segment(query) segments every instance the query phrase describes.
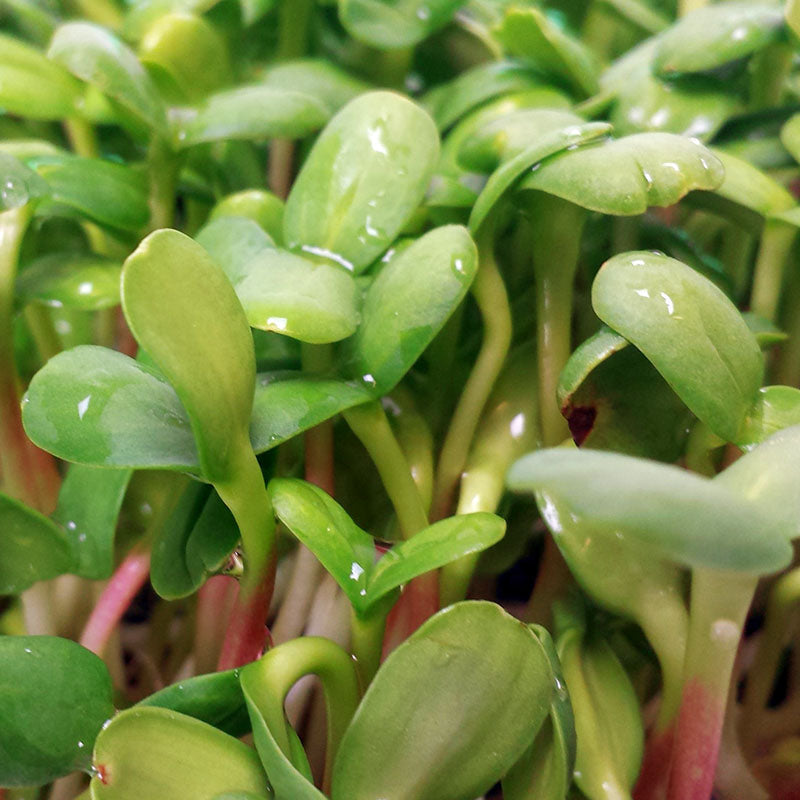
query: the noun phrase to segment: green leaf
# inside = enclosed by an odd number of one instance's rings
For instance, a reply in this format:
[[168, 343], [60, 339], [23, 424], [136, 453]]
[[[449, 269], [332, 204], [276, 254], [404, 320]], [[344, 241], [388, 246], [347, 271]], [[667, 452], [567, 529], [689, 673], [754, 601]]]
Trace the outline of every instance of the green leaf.
[[375, 395], [383, 395], [394, 387], [421, 355], [465, 296], [476, 273], [478, 263], [476, 247], [466, 230], [460, 226], [446, 226], [430, 231], [388, 263], [380, 272], [367, 291], [362, 309], [362, 323], [348, 344], [349, 372]]
[[800, 424], [800, 390], [793, 387], [777, 385], [760, 388], [753, 404], [748, 412], [743, 425], [739, 432], [735, 443], [742, 449], [751, 450], [773, 434], [788, 427]]
[[143, 797], [168, 797], [172, 800], [210, 800], [221, 793], [241, 791], [250, 792], [261, 798], [273, 797], [267, 786], [267, 779], [255, 752], [240, 741], [199, 720], [167, 709], [138, 706], [121, 712], [102, 731], [97, 739], [93, 761], [95, 773], [91, 783], [92, 799], [99, 800], [139, 800]]
[[638, 698], [630, 679], [610, 645], [598, 635], [587, 636], [578, 628], [570, 628], [558, 638], [558, 651], [573, 707], [577, 737], [577, 756], [575, 764], [575, 782], [586, 796], [592, 798], [622, 797], [629, 794], [639, 772], [643, 755], [644, 733]]
[[0, 727], [0, 784], [7, 787], [42, 785], [75, 770], [88, 768], [93, 744], [102, 726], [113, 713], [111, 680], [101, 659], [74, 642], [62, 638], [39, 636], [1, 636], [0, 641], [0, 706], [3, 710], [3, 723]]
[[370, 88], [367, 83], [349, 74], [335, 64], [323, 59], [314, 59], [310, 58], [272, 64], [261, 74], [259, 82], [266, 86], [286, 90], [291, 90], [315, 97], [322, 102], [332, 114]]
[[0, 105], [6, 113], [18, 115], [30, 119], [57, 120], [74, 115], [82, 92], [82, 85], [62, 68], [48, 59], [35, 48], [11, 36], [0, 33]]
[[12, 210], [23, 206], [32, 200], [46, 196], [50, 193], [50, 187], [39, 175], [28, 167], [17, 158], [4, 152], [0, 152], [0, 211]]
[[[780, 141], [793, 157], [795, 161], [800, 163], [800, 114], [794, 114], [782, 127], [780, 133]], [[797, 9], [800, 10], [800, 5]]]
[[669, 462], [675, 461], [683, 453], [692, 416], [686, 407], [656, 370], [638, 350], [627, 347], [628, 341], [603, 325], [600, 331], [577, 348], [562, 371], [558, 387], [558, 402], [576, 444], [593, 449], [609, 450]]
[[216, 482], [230, 477], [244, 445], [249, 449], [248, 431], [253, 403], [255, 376], [255, 361], [252, 339], [244, 312], [228, 279], [201, 246], [177, 231], [163, 230], [149, 235], [125, 262], [122, 278], [122, 302], [128, 324], [140, 345], [152, 356], [176, 391], [191, 420], [201, 467], [208, 480]]
[[536, 170], [546, 158], [571, 147], [580, 145], [609, 133], [610, 127], [607, 123], [586, 123], [582, 125], [574, 125], [537, 136], [537, 141], [503, 163], [492, 174], [477, 199], [470, 214], [469, 225], [471, 233], [475, 234], [505, 192], [526, 173]]
[[41, 210], [49, 212], [54, 208], [56, 213], [64, 206], [91, 220], [110, 227], [128, 231], [139, 231], [146, 225], [149, 218], [149, 210], [147, 202], [147, 181], [144, 174], [124, 165], [100, 159], [79, 157], [66, 154], [49, 156], [45, 155], [28, 160], [50, 187], [51, 198]]
[[232, 81], [232, 70], [226, 42], [213, 26], [201, 17], [183, 12], [168, 14], [160, 17], [148, 29], [139, 46], [139, 58], [158, 80], [159, 75], [166, 75], [171, 85], [176, 87], [181, 99], [196, 103], [211, 92], [221, 88]]
[[121, 263], [92, 253], [67, 251], [47, 253], [27, 264], [20, 273], [15, 284], [15, 294], [23, 305], [33, 301], [58, 308], [63, 307], [85, 311], [92, 311], [114, 307], [120, 303], [120, 284]]
[[291, 249], [300, 249], [360, 272], [390, 246], [422, 199], [439, 156], [439, 144], [435, 124], [421, 108], [400, 95], [383, 91], [366, 93], [346, 105], [325, 127], [304, 164], [287, 200], [284, 221], [284, 240]]
[[[487, 101], [505, 94], [542, 87], [542, 77], [535, 70], [524, 64], [511, 61], [492, 61], [472, 67], [458, 75], [455, 79], [433, 89], [423, 97], [423, 104], [427, 107], [437, 124], [440, 131], [445, 131], [471, 111]], [[558, 95], [557, 90], [553, 90], [554, 97]]]
[[735, 441], [739, 429], [760, 385], [764, 367], [758, 343], [734, 305], [716, 286], [686, 265], [665, 256], [643, 251], [620, 254], [605, 263], [595, 279], [592, 291], [593, 307], [600, 318], [641, 350], [695, 415], [726, 441]]
[[336, 263], [316, 263], [295, 254], [274, 248], [262, 240], [262, 246], [258, 248], [258, 235], [250, 229], [256, 224], [239, 218], [233, 226], [230, 219], [221, 219], [211, 223], [198, 234], [197, 239], [223, 269], [234, 287], [251, 326], [263, 330], [270, 330], [310, 343], [329, 343], [346, 338], [354, 333], [359, 323], [360, 293], [350, 272]]
[[60, 490], [57, 507], [52, 518], [66, 530], [74, 554], [75, 562], [70, 571], [83, 577], [95, 580], [105, 579], [111, 576], [114, 566], [114, 544], [117, 521], [125, 494], [132, 475], [132, 470], [100, 469], [80, 464], [71, 464]]
[[69, 539], [63, 531], [46, 517], [7, 495], [0, 494], [0, 590], [0, 594], [18, 594], [38, 581], [47, 580], [72, 570], [75, 561]]
[[[523, 457], [511, 469], [507, 483], [513, 491], [539, 491], [543, 513], [557, 540], [563, 528], [564, 513], [575, 515], [574, 522], [584, 521], [597, 534], [616, 538], [623, 548], [626, 541], [643, 546], [650, 553], [686, 566], [736, 570], [751, 573], [775, 571], [782, 568], [791, 556], [779, 521], [775, 515], [753, 505], [721, 484], [673, 466], [613, 453], [586, 450], [546, 449]], [[547, 496], [552, 496], [563, 510], [559, 512]]]
[[166, 687], [142, 700], [137, 706], [158, 707], [168, 709], [192, 717], [208, 724], [234, 737], [242, 736], [250, 731], [250, 722], [239, 678], [239, 669], [192, 677]]
[[747, 56], [780, 39], [783, 35], [784, 22], [782, 8], [777, 4], [742, 2], [724, 2], [697, 9], [682, 18], [662, 35], [654, 55], [653, 68], [657, 74], [666, 75], [677, 73], [707, 71]]
[[387, 551], [371, 571], [367, 581], [367, 603], [371, 605], [394, 589], [418, 576], [443, 566], [469, 554], [481, 552], [500, 540], [505, 532], [505, 520], [493, 514], [481, 512], [448, 517], [422, 530], [409, 539], [397, 544]]
[[258, 140], [274, 138], [303, 138], [322, 127], [329, 117], [329, 111], [323, 103], [312, 96], [295, 91], [273, 88], [261, 85], [250, 85], [222, 91], [210, 96], [198, 109], [187, 109], [179, 114], [172, 120], [173, 136], [178, 147], [187, 148], [201, 143], [235, 139]]
[[590, 49], [579, 40], [565, 33], [538, 8], [513, 8], [507, 11], [499, 27], [493, 33], [507, 53], [525, 60], [555, 79], [562, 81], [581, 96], [591, 96], [599, 90], [598, 77], [599, 67]]
[[617, 215], [636, 215], [644, 213], [648, 207], [673, 205], [690, 191], [700, 189], [713, 190], [724, 180], [721, 162], [701, 144], [677, 135], [664, 133], [643, 133], [580, 147], [575, 150], [560, 153], [545, 161], [520, 184], [520, 189], [534, 189], [555, 195], [590, 210]]
[[375, 556], [374, 542], [371, 536], [356, 525], [342, 507], [325, 492], [315, 485], [297, 479], [273, 478], [267, 486], [276, 515], [293, 534], [315, 554], [325, 568], [341, 587], [356, 610], [365, 609], [368, 582]]
[[372, 394], [366, 387], [339, 380], [314, 377], [298, 372], [259, 373], [257, 380], [253, 412], [250, 425], [250, 436], [254, 451], [262, 453], [334, 416], [344, 410], [372, 399]]
[[343, 26], [352, 37], [364, 43], [384, 50], [388, 50], [413, 46], [449, 22], [462, 0], [339, 0], [339, 17]]
[[759, 508], [780, 518], [786, 540], [795, 539], [800, 535], [800, 493], [796, 492], [800, 477], [800, 425], [795, 424], [774, 433], [744, 455], [717, 476], [714, 481], [725, 486]]
[[789, 338], [788, 334], [780, 329], [772, 322], [754, 312], [743, 312], [742, 316], [746, 323], [758, 342], [762, 350], [766, 350], [777, 344], [784, 342]]
[[205, 485], [192, 482], [184, 491], [178, 503], [154, 538], [152, 554], [151, 577], [153, 588], [163, 599], [172, 600], [189, 596], [198, 590], [209, 576], [221, 571], [239, 542], [240, 534], [233, 516], [218, 494]]
[[331, 797], [336, 800], [413, 797], [417, 800], [461, 800], [482, 795], [513, 765], [531, 743], [547, 714], [553, 688], [553, 676], [546, 656], [535, 635], [499, 607], [486, 601], [454, 604], [431, 618], [389, 656], [371, 683], [343, 739], [334, 768]]
[[576, 737], [574, 716], [559, 658], [549, 632], [540, 625], [529, 625], [541, 643], [547, 655], [552, 670], [555, 690], [551, 701], [550, 714], [529, 749], [502, 780], [502, 785], [504, 800], [564, 800], [572, 782], [576, 753]]
[[57, 29], [50, 43], [48, 57], [64, 66], [77, 77], [94, 86], [158, 131], [164, 131], [166, 127], [165, 111], [156, 86], [133, 52], [108, 30], [89, 22], [68, 22]]
[[267, 191], [258, 189], [250, 189], [226, 196], [215, 205], [209, 216], [210, 222], [220, 217], [244, 217], [255, 222], [276, 242], [282, 242], [282, 235], [284, 204], [278, 197]]
[[189, 420], [174, 390], [159, 373], [120, 353], [96, 346], [82, 346], [55, 356], [35, 375], [23, 400], [22, 416], [26, 433], [38, 446], [65, 460], [87, 465], [126, 468], [156, 468], [198, 471], [198, 455]]

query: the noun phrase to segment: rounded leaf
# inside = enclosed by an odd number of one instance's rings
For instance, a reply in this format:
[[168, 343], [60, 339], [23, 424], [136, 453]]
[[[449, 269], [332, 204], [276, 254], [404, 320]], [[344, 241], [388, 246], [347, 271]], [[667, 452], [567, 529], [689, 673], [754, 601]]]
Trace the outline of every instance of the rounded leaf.
[[0, 727], [0, 785], [7, 787], [41, 785], [74, 771], [89, 768], [94, 740], [104, 724], [113, 714], [111, 680], [102, 659], [68, 639], [45, 636], [1, 636], [0, 641], [0, 707], [3, 721]]
[[334, 768], [331, 797], [335, 800], [461, 800], [482, 795], [506, 772], [531, 743], [548, 712], [553, 688], [552, 671], [541, 644], [527, 627], [490, 602], [467, 602], [453, 605], [431, 618], [387, 658], [369, 687], [343, 739]]
[[726, 441], [733, 441], [760, 387], [764, 366], [758, 343], [734, 305], [715, 285], [685, 264], [662, 255], [643, 251], [620, 254], [607, 261], [598, 273], [592, 288], [592, 301], [595, 311], [603, 321], [642, 351], [693, 413]]
[[291, 249], [300, 249], [360, 272], [389, 247], [422, 200], [439, 155], [438, 135], [433, 120], [416, 104], [398, 94], [382, 91], [366, 93], [346, 105], [323, 130], [304, 164], [287, 200], [284, 219], [284, 240]]

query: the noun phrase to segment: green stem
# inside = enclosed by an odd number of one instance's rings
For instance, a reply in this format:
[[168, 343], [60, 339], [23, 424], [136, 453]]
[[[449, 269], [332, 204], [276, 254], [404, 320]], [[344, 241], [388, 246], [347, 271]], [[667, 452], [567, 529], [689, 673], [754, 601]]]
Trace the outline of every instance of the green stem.
[[83, 157], [93, 158], [99, 156], [99, 147], [94, 127], [87, 121], [79, 117], [71, 117], [64, 121], [64, 127], [71, 146], [74, 152]]
[[765, 619], [754, 661], [748, 672], [744, 695], [742, 718], [744, 722], [741, 731], [745, 749], [754, 755], [759, 727], [757, 723], [764, 713], [775, 682], [781, 656], [785, 646], [792, 611], [800, 602], [800, 566], [779, 578], [770, 592]]
[[342, 738], [359, 703], [358, 680], [353, 662], [349, 654], [331, 640], [320, 637], [303, 637], [286, 643], [270, 651], [256, 663], [248, 667], [248, 686], [252, 700], [259, 709], [276, 742], [286, 757], [292, 759], [292, 747], [283, 705], [289, 690], [300, 678], [310, 674], [317, 675], [321, 681], [325, 695], [327, 711], [327, 749], [324, 784], [329, 787], [331, 770]]
[[62, 351], [62, 343], [56, 331], [49, 309], [44, 305], [34, 302], [27, 305], [24, 311], [24, 317], [37, 348], [42, 362], [45, 362]]
[[398, 518], [403, 538], [407, 539], [428, 526], [428, 518], [418, 489], [411, 474], [406, 458], [392, 430], [382, 406], [377, 400], [347, 410], [343, 414], [348, 424], [367, 450], [377, 469]]
[[668, 800], [706, 800], [711, 795], [727, 698], [735, 659], [745, 620], [758, 580], [752, 575], [697, 568], [693, 571], [689, 628], [684, 674], [683, 696], [676, 729], [674, 754], [671, 767]]
[[776, 107], [780, 104], [786, 85], [786, 80], [791, 70], [793, 55], [793, 49], [788, 42], [778, 42], [764, 48], [754, 55], [750, 66], [749, 99], [749, 110], [754, 111]]
[[180, 169], [180, 157], [170, 147], [164, 139], [154, 135], [148, 151], [149, 197], [150, 218], [148, 227], [150, 231], [172, 227], [174, 222], [175, 200], [177, 182]]
[[732, 224], [724, 231], [720, 257], [726, 272], [730, 277], [735, 297], [740, 301], [744, 300], [747, 286], [749, 282], [750, 265], [756, 241], [754, 236], [745, 228]]
[[771, 321], [775, 321], [777, 315], [787, 257], [795, 238], [796, 228], [778, 220], [767, 219], [765, 223], [756, 261], [750, 305], [751, 310]]
[[569, 430], [557, 404], [557, 387], [560, 374], [570, 355], [571, 323], [573, 300], [573, 282], [578, 262], [581, 234], [586, 215], [584, 210], [562, 199], [533, 192], [528, 207], [534, 235], [533, 241], [534, 278], [536, 289], [537, 351], [539, 371], [539, 394], [543, 444], [547, 447], [557, 445], [569, 436]]
[[437, 466], [432, 515], [433, 520], [444, 518], [450, 511], [456, 486], [463, 470], [480, 416], [505, 361], [511, 343], [512, 321], [506, 288], [494, 255], [494, 223], [483, 225], [479, 238], [480, 265], [471, 290], [483, 319], [484, 331], [481, 348], [451, 420], [442, 448]]
[[277, 59], [282, 60], [296, 59], [305, 55], [308, 49], [308, 43], [310, 24], [315, 4], [314, 0], [282, 0], [279, 7]]
[[369, 686], [379, 667], [388, 613], [388, 609], [379, 608], [378, 610], [372, 609], [366, 616], [360, 617], [353, 611], [351, 615], [351, 646], [363, 692]]

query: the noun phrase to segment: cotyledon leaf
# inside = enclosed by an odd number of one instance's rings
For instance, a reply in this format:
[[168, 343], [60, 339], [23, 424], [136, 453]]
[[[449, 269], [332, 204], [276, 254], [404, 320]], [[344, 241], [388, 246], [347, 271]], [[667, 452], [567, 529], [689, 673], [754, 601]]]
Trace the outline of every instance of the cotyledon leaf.
[[752, 450], [777, 431], [800, 424], [800, 389], [788, 386], [777, 385], [760, 388], [753, 404], [748, 412], [743, 425], [739, 432], [735, 444], [745, 450]]
[[642, 251], [620, 254], [607, 261], [597, 274], [591, 291], [594, 310], [602, 320], [641, 350], [691, 410], [716, 433], [728, 441], [734, 441], [761, 384], [764, 366], [758, 343], [734, 305], [714, 284], [684, 264], [662, 255]]
[[30, 201], [46, 196], [50, 193], [50, 188], [47, 182], [15, 156], [4, 152], [0, 152], [0, 211], [12, 210], [23, 206]]
[[398, 94], [381, 91], [365, 93], [349, 103], [337, 113], [321, 133], [305, 162], [287, 200], [284, 218], [284, 240], [291, 249], [302, 249], [313, 255], [330, 259], [359, 273], [392, 243], [422, 199], [439, 156], [439, 140], [434, 122], [422, 108]]
[[715, 190], [723, 180], [724, 172], [720, 160], [698, 142], [670, 133], [642, 133], [586, 145], [559, 153], [547, 159], [521, 182], [519, 190], [537, 190], [555, 195], [587, 209], [613, 215], [636, 215], [644, 213], [650, 206], [670, 206], [692, 190]]
[[166, 130], [166, 116], [164, 106], [154, 83], [131, 49], [113, 34], [101, 26], [86, 22], [68, 22], [57, 29], [50, 43], [48, 57], [63, 65], [77, 77], [91, 84], [146, 122], [151, 127], [161, 132]]

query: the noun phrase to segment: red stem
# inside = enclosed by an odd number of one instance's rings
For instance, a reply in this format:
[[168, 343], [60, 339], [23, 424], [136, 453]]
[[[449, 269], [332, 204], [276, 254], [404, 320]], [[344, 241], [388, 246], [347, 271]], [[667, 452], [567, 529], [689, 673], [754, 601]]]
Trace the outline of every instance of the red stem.
[[670, 774], [668, 800], [707, 800], [711, 797], [725, 712], [725, 696], [719, 697], [719, 693], [711, 690], [696, 678], [691, 678], [684, 687], [682, 701], [675, 732], [673, 755], [673, 767]]
[[386, 632], [384, 638], [382, 659], [386, 658], [390, 652], [421, 626], [424, 622], [439, 610], [438, 571], [434, 571], [421, 575], [409, 582], [401, 596], [390, 612], [387, 619]]
[[222, 642], [225, 635], [226, 622], [230, 617], [232, 607], [235, 600], [238, 584], [231, 576], [217, 575], [210, 577], [199, 590], [196, 613], [195, 644], [196, 668], [198, 674], [205, 674], [213, 671], [220, 656]]
[[634, 800], [664, 800], [666, 795], [673, 748], [675, 729], [674, 721], [666, 730], [653, 730], [647, 740], [642, 766], [633, 793]]
[[148, 579], [150, 568], [150, 553], [134, 549], [123, 561], [112, 576], [100, 597], [81, 635], [80, 644], [96, 654], [101, 655], [110, 637], [133, 599]]
[[269, 642], [269, 633], [266, 624], [270, 601], [273, 593], [275, 577], [276, 561], [274, 555], [270, 560], [265, 576], [258, 584], [257, 589], [248, 596], [243, 595], [239, 586], [217, 666], [219, 671], [236, 668], [252, 662], [259, 658]]

